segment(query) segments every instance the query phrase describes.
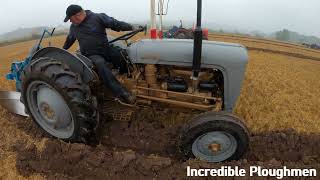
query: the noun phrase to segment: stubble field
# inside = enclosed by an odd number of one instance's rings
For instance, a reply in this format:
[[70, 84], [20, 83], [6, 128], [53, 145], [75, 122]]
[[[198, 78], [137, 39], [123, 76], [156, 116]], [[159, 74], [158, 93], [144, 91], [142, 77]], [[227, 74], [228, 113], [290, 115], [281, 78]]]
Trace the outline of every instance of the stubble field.
[[[252, 134], [250, 150], [242, 160], [218, 164], [211, 164], [190, 160], [182, 163], [177, 157], [174, 149], [176, 137], [183, 118], [187, 118], [189, 115], [173, 112], [167, 109], [157, 111], [152, 108], [139, 110], [137, 121], [129, 128], [125, 128], [119, 124], [107, 122], [99, 144], [92, 146], [80, 144], [70, 144], [50, 138], [37, 128], [33, 121], [11, 114], [0, 106], [0, 179], [39, 179], [56, 178], [60, 179], [79, 178], [130, 178], [134, 177], [167, 179], [178, 178], [185, 178], [186, 166], [196, 167], [219, 167], [223, 165], [235, 165], [247, 168], [251, 165], [260, 165], [266, 167], [280, 167], [285, 166], [298, 168], [307, 167], [320, 169], [320, 96], [320, 60], [320, 51], [311, 50], [298, 45], [260, 39], [214, 34], [209, 34], [209, 40], [241, 43], [249, 49], [249, 61], [241, 94], [235, 108], [234, 113], [244, 119]], [[11, 62], [15, 59], [20, 60], [24, 58], [35, 41], [28, 41], [0, 48], [0, 86], [1, 90], [14, 90], [14, 84], [3, 77], [9, 70]], [[61, 47], [65, 36], [51, 38], [51, 45]], [[176, 120], [177, 124], [167, 123], [169, 118], [171, 123]], [[77, 49], [75, 44], [70, 51]]]

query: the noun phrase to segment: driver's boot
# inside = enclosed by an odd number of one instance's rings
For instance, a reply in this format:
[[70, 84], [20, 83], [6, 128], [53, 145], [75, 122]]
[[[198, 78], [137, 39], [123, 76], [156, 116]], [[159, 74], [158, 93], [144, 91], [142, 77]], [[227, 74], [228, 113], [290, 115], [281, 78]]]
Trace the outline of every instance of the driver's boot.
[[131, 104], [135, 104], [136, 100], [136, 96], [127, 90], [128, 89], [122, 88], [122, 92], [120, 93], [120, 97], [126, 102], [124, 103]]
[[109, 78], [108, 84], [114, 95], [118, 98], [125, 103], [130, 104], [135, 104], [136, 100], [136, 96], [129, 91], [129, 90], [122, 86], [122, 85], [116, 78], [110, 77], [112, 78]]

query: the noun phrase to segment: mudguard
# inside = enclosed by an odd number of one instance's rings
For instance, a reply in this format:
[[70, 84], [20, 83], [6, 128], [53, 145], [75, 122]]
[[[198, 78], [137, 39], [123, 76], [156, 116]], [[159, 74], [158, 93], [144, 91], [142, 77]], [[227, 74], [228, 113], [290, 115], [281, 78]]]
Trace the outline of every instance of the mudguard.
[[72, 72], [74, 72], [81, 75], [83, 81], [86, 83], [90, 82], [97, 79], [97, 78], [96, 74], [91, 70], [92, 66], [91, 61], [87, 58], [83, 56], [79, 55], [74, 55], [67, 51], [66, 50], [55, 47], [47, 47], [42, 49], [37, 52], [32, 56], [31, 61], [35, 60], [41, 57], [49, 57], [57, 60], [67, 64]]
[[[240, 93], [242, 82], [244, 78], [245, 71], [248, 60], [248, 56], [246, 48], [243, 46], [238, 44], [209, 41], [203, 41], [201, 67], [204, 68], [214, 68], [218, 69], [223, 73], [224, 79], [224, 103], [225, 111], [231, 112]], [[156, 40], [151, 40], [142, 40], [133, 44], [127, 48], [128, 53], [133, 63], [148, 64], [157, 64], [181, 66], [192, 67], [193, 57], [193, 40], [170, 39]]]

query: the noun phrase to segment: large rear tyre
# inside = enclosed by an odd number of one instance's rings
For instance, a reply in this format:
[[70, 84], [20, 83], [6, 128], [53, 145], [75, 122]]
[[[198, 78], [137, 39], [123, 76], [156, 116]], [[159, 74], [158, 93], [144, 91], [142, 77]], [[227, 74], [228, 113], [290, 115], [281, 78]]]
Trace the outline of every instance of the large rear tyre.
[[83, 83], [79, 75], [70, 71], [67, 65], [54, 59], [44, 57], [33, 61], [26, 67], [22, 76], [22, 93], [21, 100], [24, 104], [27, 112], [32, 118], [44, 131], [52, 136], [66, 141], [77, 142], [86, 142], [94, 132], [98, 124], [98, 119], [97, 104], [94, 97], [92, 95], [89, 86]]
[[227, 113], [217, 112], [207, 112], [209, 113], [202, 114], [192, 119], [190, 123], [186, 126], [181, 137], [180, 150], [185, 158], [196, 158], [204, 161], [211, 162], [220, 162], [232, 160], [236, 160], [241, 158], [247, 150], [249, 146], [249, 134], [247, 129], [240, 119], [232, 115]]

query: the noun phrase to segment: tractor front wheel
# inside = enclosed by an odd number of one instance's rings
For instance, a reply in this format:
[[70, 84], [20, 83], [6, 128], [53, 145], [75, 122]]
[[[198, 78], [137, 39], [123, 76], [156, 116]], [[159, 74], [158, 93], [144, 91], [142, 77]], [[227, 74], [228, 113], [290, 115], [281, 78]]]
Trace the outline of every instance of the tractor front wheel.
[[22, 93], [21, 100], [24, 104], [27, 112], [38, 125], [46, 132], [52, 136], [66, 141], [77, 142], [86, 142], [88, 138], [92, 135], [98, 123], [98, 115], [96, 109], [96, 103], [91, 93], [89, 86], [83, 83], [79, 75], [70, 71], [67, 65], [54, 59], [43, 57], [33, 61], [26, 67], [22, 76]]
[[231, 160], [236, 160], [242, 157], [243, 154], [247, 151], [249, 144], [249, 134], [247, 129], [240, 119], [231, 114], [219, 112], [209, 112], [198, 116], [191, 120], [191, 122], [185, 127], [183, 135], [181, 137], [180, 150], [186, 158], [196, 158], [208, 162], [219, 162]]

